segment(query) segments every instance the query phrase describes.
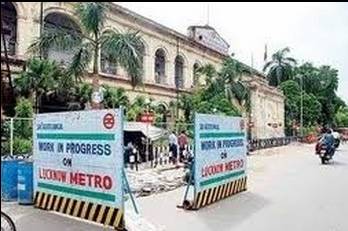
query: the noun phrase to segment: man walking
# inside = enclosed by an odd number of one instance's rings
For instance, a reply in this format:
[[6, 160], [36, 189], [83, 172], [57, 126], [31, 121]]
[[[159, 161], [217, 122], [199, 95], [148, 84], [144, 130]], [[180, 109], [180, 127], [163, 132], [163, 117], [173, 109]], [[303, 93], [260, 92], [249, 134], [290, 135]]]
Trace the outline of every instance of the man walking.
[[184, 158], [185, 158], [184, 153], [185, 150], [188, 144], [188, 139], [184, 130], [182, 130], [181, 133], [178, 138], [179, 150], [179, 158], [180, 162], [183, 162]]
[[178, 141], [174, 131], [173, 130], [169, 136], [169, 150], [172, 154], [171, 156], [171, 160], [175, 165], [177, 161], [177, 145]]

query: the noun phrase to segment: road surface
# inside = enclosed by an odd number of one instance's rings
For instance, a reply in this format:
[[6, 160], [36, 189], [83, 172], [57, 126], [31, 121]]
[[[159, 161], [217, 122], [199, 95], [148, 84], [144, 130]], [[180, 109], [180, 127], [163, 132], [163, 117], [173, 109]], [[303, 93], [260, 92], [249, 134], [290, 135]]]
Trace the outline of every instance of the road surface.
[[[136, 200], [142, 215], [151, 222], [169, 231], [209, 231], [213, 230], [226, 231], [255, 231], [259, 230], [276, 231], [304, 231], [308, 230], [325, 231], [348, 231], [348, 145], [341, 146], [335, 155], [334, 162], [328, 165], [321, 165], [318, 157], [313, 154], [313, 145], [295, 145], [265, 150], [248, 158], [249, 171], [248, 191], [211, 205], [198, 211], [184, 211], [175, 207], [180, 203], [183, 196], [183, 187], [171, 192], [159, 194]], [[106, 230], [98, 226], [58, 215], [53, 213], [16, 205], [3, 203], [2, 208], [14, 217], [19, 231], [35, 230], [39, 231], [48, 230], [52, 231], [73, 230]]]

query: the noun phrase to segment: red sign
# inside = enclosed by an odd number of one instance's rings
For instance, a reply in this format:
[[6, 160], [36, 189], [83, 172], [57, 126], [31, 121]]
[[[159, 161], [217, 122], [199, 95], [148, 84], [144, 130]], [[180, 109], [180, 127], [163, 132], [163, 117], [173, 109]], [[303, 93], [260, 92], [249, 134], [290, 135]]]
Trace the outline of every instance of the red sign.
[[113, 115], [110, 113], [109, 113], [105, 115], [103, 119], [103, 124], [105, 128], [109, 129], [113, 128], [115, 123], [115, 119]]
[[148, 113], [144, 113], [140, 115], [138, 121], [140, 122], [149, 123], [153, 123], [154, 121], [154, 114], [152, 113], [146, 112]]

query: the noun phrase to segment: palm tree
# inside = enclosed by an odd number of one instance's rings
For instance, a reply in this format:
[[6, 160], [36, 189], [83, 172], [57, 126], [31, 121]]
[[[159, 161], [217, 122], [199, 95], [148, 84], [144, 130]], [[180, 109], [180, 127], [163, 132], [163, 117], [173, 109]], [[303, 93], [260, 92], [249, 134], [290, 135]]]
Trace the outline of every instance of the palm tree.
[[40, 107], [41, 103], [41, 97], [45, 94], [52, 90], [59, 89], [61, 80], [64, 79], [64, 75], [61, 69], [57, 65], [54, 61], [46, 60], [41, 60], [34, 58], [27, 61], [27, 70], [20, 75], [20, 77], [15, 80], [15, 85], [18, 91], [23, 95], [32, 98], [35, 103], [36, 113]]
[[81, 31], [68, 30], [57, 26], [49, 26], [44, 31], [41, 36], [34, 41], [28, 51], [36, 53], [42, 50], [46, 50], [53, 47], [60, 50], [71, 50], [74, 54], [71, 62], [67, 68], [69, 74], [79, 80], [81, 76], [87, 72], [88, 65], [92, 62], [93, 66], [92, 72], [94, 82], [98, 83], [98, 76], [99, 69], [98, 62], [100, 55], [101, 46], [105, 56], [116, 62], [127, 71], [131, 78], [131, 82], [133, 87], [141, 83], [142, 64], [141, 63], [141, 39], [137, 32], [133, 32], [121, 33], [115, 29], [110, 29], [104, 32], [103, 29], [106, 17], [106, 11], [107, 3], [99, 2], [82, 2], [75, 5], [75, 14], [81, 27]]
[[219, 74], [225, 84], [225, 90], [227, 98], [231, 101], [237, 103], [240, 109], [245, 108], [246, 111], [249, 111], [250, 107], [250, 94], [249, 89], [245, 82], [243, 81], [242, 76], [248, 76], [252, 75], [252, 70], [248, 67], [242, 63], [232, 58], [227, 58], [223, 63], [222, 69]]
[[272, 60], [266, 63], [263, 69], [263, 71], [268, 71], [267, 75], [269, 83], [272, 86], [277, 86], [282, 82], [288, 80], [292, 78], [292, 71], [297, 62], [294, 58], [287, 56], [290, 51], [291, 50], [287, 47], [278, 51], [272, 55]]

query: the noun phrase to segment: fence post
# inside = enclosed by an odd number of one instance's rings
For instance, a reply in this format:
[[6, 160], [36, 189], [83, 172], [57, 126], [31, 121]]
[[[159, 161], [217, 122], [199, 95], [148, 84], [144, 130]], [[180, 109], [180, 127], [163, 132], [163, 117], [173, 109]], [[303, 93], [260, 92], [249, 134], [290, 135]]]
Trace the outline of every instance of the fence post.
[[14, 127], [13, 118], [10, 118], [10, 155], [13, 156], [13, 133]]

